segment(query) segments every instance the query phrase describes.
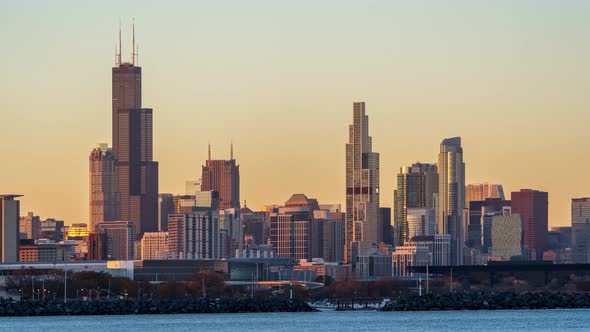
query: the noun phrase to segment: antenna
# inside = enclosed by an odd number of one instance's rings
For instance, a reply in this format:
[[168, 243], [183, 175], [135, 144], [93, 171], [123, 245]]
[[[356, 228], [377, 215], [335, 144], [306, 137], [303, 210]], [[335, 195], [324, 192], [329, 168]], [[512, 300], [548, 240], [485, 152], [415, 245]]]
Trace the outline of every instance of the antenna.
[[135, 65], [135, 29], [134, 22], [134, 18], [133, 16], [132, 23], [132, 51], [131, 55], [132, 65]]
[[211, 145], [209, 141], [208, 146], [208, 159], [210, 162], [211, 158]]
[[116, 65], [120, 65], [121, 63], [121, 48], [122, 50], [121, 42], [122, 38], [121, 37], [121, 33], [122, 27], [121, 18], [119, 18], [119, 25], [118, 46], [118, 50], [116, 53]]
[[135, 57], [135, 61], [139, 66], [139, 53], [138, 48], [139, 50], [139, 44], [137, 44], [136, 47]]
[[234, 159], [233, 154], [233, 140], [231, 141], [230, 154], [230, 160], [233, 160]]

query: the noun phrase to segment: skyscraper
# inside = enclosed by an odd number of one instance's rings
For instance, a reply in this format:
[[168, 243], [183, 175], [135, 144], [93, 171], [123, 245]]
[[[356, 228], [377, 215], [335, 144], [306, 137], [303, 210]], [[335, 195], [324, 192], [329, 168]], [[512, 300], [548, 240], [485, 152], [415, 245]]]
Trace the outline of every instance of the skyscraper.
[[0, 262], [4, 263], [7, 262], [18, 262], [19, 258], [19, 227], [20, 205], [20, 201], [14, 198], [22, 197], [22, 195], [16, 195], [6, 194], [4, 195], [0, 195]]
[[379, 154], [372, 151], [372, 139], [369, 135], [369, 122], [368, 117], [365, 113], [365, 102], [354, 102], [353, 107], [353, 122], [349, 127], [349, 141], [346, 145], [346, 188], [345, 261], [354, 262], [359, 254], [370, 248], [372, 244], [377, 244], [381, 242], [382, 233], [379, 212]]
[[119, 48], [116, 61], [116, 66], [112, 68], [112, 130], [113, 152], [115, 159], [116, 189], [120, 196], [120, 220], [130, 221], [134, 223], [136, 233], [140, 235], [147, 231], [152, 232], [158, 230], [158, 163], [153, 161], [152, 116], [152, 109], [142, 108], [141, 67], [136, 65], [135, 37], [133, 32], [133, 39], [131, 57], [131, 63], [121, 63], [121, 34], [119, 30]]
[[212, 160], [210, 146], [209, 149], [208, 159], [202, 169], [201, 191], [215, 191], [219, 193], [219, 209], [223, 210], [226, 209], [235, 208], [238, 212], [240, 208], [240, 188], [239, 165], [236, 164], [236, 161], [233, 157], [233, 143], [232, 145], [230, 159], [228, 160]]
[[469, 202], [474, 201], [482, 201], [488, 198], [497, 198], [501, 200], [505, 199], [504, 193], [502, 185], [498, 184], [481, 183], [479, 184], [470, 184], [466, 185], [465, 190], [465, 206], [469, 208]]
[[574, 257], [573, 258], [575, 263], [590, 263], [590, 198], [573, 198], [571, 204], [572, 244]]
[[465, 184], [465, 164], [463, 161], [463, 153], [460, 136], [442, 140], [438, 157], [439, 179], [439, 184], [437, 222], [437, 233], [442, 234], [449, 234], [451, 239], [451, 265], [463, 265], [464, 241], [464, 206], [465, 200], [464, 196]]
[[536, 190], [526, 189], [521, 189], [520, 191], [511, 193], [512, 209], [512, 214], [521, 214], [524, 225], [524, 242], [525, 246], [530, 252], [531, 259], [536, 260], [542, 260], [543, 252], [547, 245], [548, 219], [548, 193]]
[[103, 234], [102, 238], [105, 242], [98, 245], [98, 247], [104, 247], [104, 253], [106, 253], [106, 257], [102, 257], [102, 259], [115, 260], [130, 260], [134, 259], [134, 244], [136, 231], [134, 230], [135, 224], [128, 221], [111, 221], [107, 222], [102, 222], [96, 225], [98, 233]]
[[116, 220], [120, 214], [119, 205], [119, 195], [116, 191], [115, 184], [115, 158], [112, 149], [108, 148], [108, 144], [98, 144], [96, 148], [91, 151], [89, 158], [89, 209], [90, 213], [89, 224], [90, 231], [94, 231], [97, 224], [104, 221], [112, 221]]
[[434, 196], [438, 191], [438, 181], [437, 166], [433, 164], [414, 163], [411, 167], [402, 167], [397, 177], [397, 188], [394, 192], [394, 216], [395, 238], [394, 245], [401, 246], [411, 238], [408, 231], [407, 210], [413, 208], [434, 208]]

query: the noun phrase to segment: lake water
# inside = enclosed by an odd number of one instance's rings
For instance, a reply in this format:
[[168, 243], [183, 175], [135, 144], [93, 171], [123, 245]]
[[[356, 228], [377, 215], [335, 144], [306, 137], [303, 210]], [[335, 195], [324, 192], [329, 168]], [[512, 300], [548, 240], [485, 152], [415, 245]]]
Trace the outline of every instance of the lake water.
[[590, 327], [590, 309], [560, 309], [558, 310], [522, 310], [488, 311], [404, 312], [378, 312], [366, 311], [344, 312], [288, 313], [226, 314], [137, 315], [117, 316], [67, 316], [45, 317], [0, 317], [0, 331], [57, 332], [70, 331], [99, 332], [132, 331], [212, 331], [219, 332], [230, 331], [234, 332], [255, 331], [393, 331], [524, 331], [554, 331], [569, 330], [588, 331]]

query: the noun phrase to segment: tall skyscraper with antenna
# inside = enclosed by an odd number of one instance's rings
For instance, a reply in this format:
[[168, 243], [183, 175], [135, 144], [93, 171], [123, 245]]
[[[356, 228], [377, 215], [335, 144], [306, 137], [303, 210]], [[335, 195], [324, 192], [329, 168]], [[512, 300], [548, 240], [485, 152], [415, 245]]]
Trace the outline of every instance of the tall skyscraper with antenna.
[[239, 212], [240, 206], [240, 185], [239, 168], [233, 155], [233, 144], [231, 145], [230, 160], [212, 160], [211, 155], [211, 146], [209, 143], [208, 152], [208, 159], [202, 168], [201, 191], [217, 191], [219, 194], [219, 206], [220, 210], [234, 208]]
[[158, 163], [153, 160], [153, 134], [152, 109], [142, 107], [141, 68], [137, 64], [137, 53], [135, 41], [135, 31], [133, 23], [131, 53], [131, 62], [122, 62], [121, 55], [121, 24], [119, 28], [119, 41], [116, 56], [115, 67], [112, 68], [112, 130], [113, 152], [115, 159], [115, 172], [116, 188], [120, 198], [120, 215], [118, 219], [133, 222], [137, 235], [158, 230]]

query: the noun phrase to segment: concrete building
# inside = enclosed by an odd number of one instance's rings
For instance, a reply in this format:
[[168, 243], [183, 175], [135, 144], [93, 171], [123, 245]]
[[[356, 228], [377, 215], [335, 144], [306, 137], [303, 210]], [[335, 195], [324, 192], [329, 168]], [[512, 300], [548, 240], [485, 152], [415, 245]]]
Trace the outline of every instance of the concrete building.
[[409, 239], [418, 236], [431, 236], [435, 235], [436, 217], [436, 212], [434, 208], [409, 208], [406, 210], [407, 228]]
[[353, 122], [349, 127], [349, 141], [346, 145], [346, 212], [345, 261], [356, 263], [356, 257], [375, 244], [379, 244], [382, 240], [382, 232], [379, 214], [379, 154], [372, 151], [372, 138], [369, 134], [369, 122], [368, 117], [365, 113], [365, 102], [354, 102], [353, 107]]
[[97, 224], [104, 221], [111, 221], [118, 220], [120, 213], [120, 199], [119, 194], [116, 189], [115, 173], [115, 157], [112, 151], [106, 143], [100, 143], [96, 148], [91, 151], [89, 158], [89, 225], [90, 231], [94, 231]]
[[412, 266], [433, 266], [432, 255], [427, 246], [421, 245], [417, 246], [413, 245], [407, 245], [403, 246], [397, 246], [391, 257], [392, 265], [392, 277], [407, 277], [414, 276], [414, 273], [410, 271]]
[[464, 244], [464, 214], [465, 196], [464, 192], [465, 188], [465, 164], [463, 160], [463, 151], [460, 137], [454, 137], [442, 141], [438, 158], [439, 176], [439, 184], [437, 222], [437, 234], [449, 234], [451, 238], [451, 265], [463, 265]]
[[373, 280], [391, 276], [392, 270], [392, 263], [391, 256], [380, 251], [376, 246], [373, 246], [357, 257], [357, 275], [360, 280]]
[[106, 253], [106, 257], [102, 257], [103, 259], [112, 260], [134, 260], [134, 245], [136, 232], [135, 229], [135, 223], [128, 221], [110, 221], [97, 224], [97, 232], [105, 236], [101, 238], [106, 242], [99, 244], [100, 247], [104, 248], [104, 253]]
[[505, 197], [502, 185], [498, 184], [480, 183], [478, 184], [470, 184], [466, 185], [465, 190], [465, 206], [468, 207], [471, 201], [483, 201], [489, 198], [492, 198], [501, 200], [505, 200]]
[[0, 197], [0, 262], [5, 263], [17, 262], [19, 259], [19, 234], [20, 202], [17, 198], [23, 195], [7, 194], [2, 194]]
[[422, 247], [427, 247], [429, 252], [432, 253], [432, 266], [451, 266], [451, 240], [450, 235], [446, 234], [439, 234], [432, 236], [418, 236], [411, 239], [407, 244], [411, 246]]
[[500, 257], [504, 261], [509, 261], [513, 259], [522, 259], [524, 252], [523, 229], [523, 222], [521, 216], [517, 214], [511, 215], [497, 215], [492, 217], [492, 237], [490, 254], [494, 257]]
[[20, 217], [19, 226], [19, 239], [35, 239], [39, 238], [40, 226], [40, 216], [35, 216], [33, 212], [28, 212], [26, 216]]
[[409, 167], [402, 167], [397, 177], [397, 188], [394, 192], [394, 222], [396, 238], [395, 237], [394, 245], [400, 246], [410, 239], [411, 236], [408, 229], [407, 210], [411, 208], [434, 208], [434, 196], [438, 191], [438, 181], [437, 166], [433, 164], [416, 163]]
[[230, 160], [211, 160], [211, 148], [209, 144], [209, 157], [205, 164], [202, 168], [201, 191], [216, 191], [219, 195], [219, 208], [222, 210], [234, 208], [237, 212], [240, 208], [240, 183], [239, 166], [233, 156], [233, 145], [232, 143], [231, 150]]
[[158, 199], [158, 232], [164, 232], [168, 230], [168, 215], [170, 214], [177, 213], [175, 208], [174, 201], [174, 194], [163, 193], [165, 194], [159, 194]]
[[170, 254], [172, 259], [187, 259], [191, 260], [198, 259], [221, 259], [221, 245], [220, 247], [221, 236], [219, 222], [219, 210], [206, 209], [198, 210], [196, 207], [193, 212], [189, 213], [169, 215], [168, 223], [169, 245]]
[[522, 189], [517, 192], [512, 192], [511, 196], [512, 204], [512, 214], [521, 214], [524, 224], [524, 242], [526, 247], [530, 252], [530, 258], [533, 260], [542, 260], [544, 250], [546, 249], [547, 243], [548, 221], [548, 193], [540, 191], [528, 189]]
[[145, 232], [141, 240], [141, 260], [160, 260], [169, 258], [168, 232]]
[[573, 252], [573, 259], [575, 263], [590, 263], [590, 198], [573, 198], [571, 205], [571, 236]]
[[24, 240], [20, 242], [19, 251], [19, 262], [53, 262], [74, 260], [75, 244], [71, 243], [55, 243], [51, 241], [34, 243], [36, 242], [32, 240]]

